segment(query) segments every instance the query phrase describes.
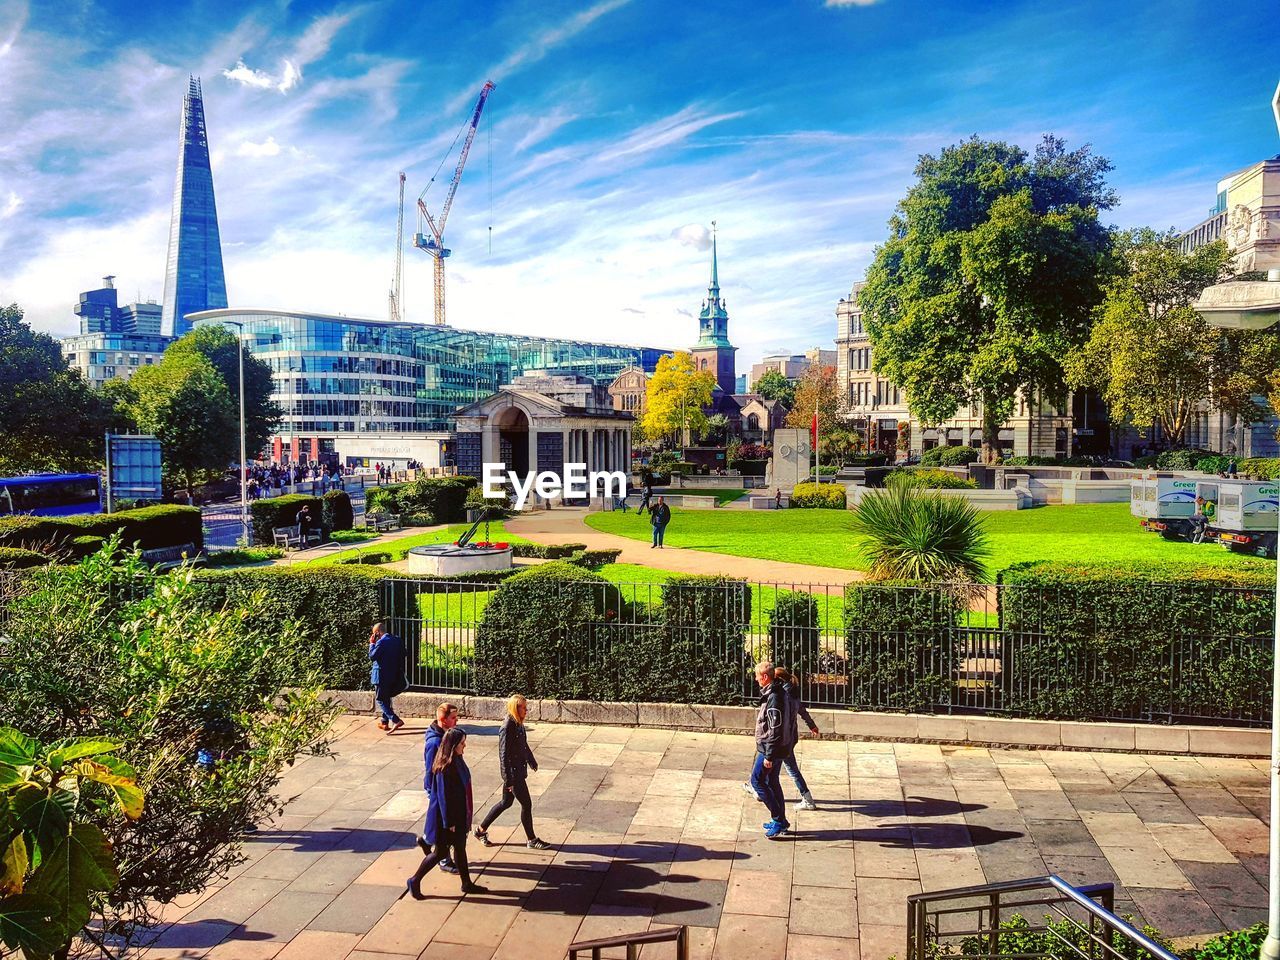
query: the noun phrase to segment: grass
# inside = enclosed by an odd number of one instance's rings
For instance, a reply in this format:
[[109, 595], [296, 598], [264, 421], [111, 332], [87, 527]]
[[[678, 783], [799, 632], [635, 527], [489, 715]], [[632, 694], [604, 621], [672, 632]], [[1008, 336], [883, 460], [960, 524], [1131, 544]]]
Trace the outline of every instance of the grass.
[[[470, 524], [454, 524], [443, 530], [438, 530], [387, 541], [372, 542], [366, 547], [329, 554], [305, 562], [300, 566], [319, 566], [332, 565], [339, 560], [369, 553], [385, 552], [391, 554], [391, 563], [403, 560], [412, 547], [456, 541], [469, 528]], [[498, 542], [529, 543], [527, 539], [507, 532], [502, 522], [494, 521], [489, 524], [489, 540]], [[483, 525], [477, 532], [477, 539], [484, 537]]]
[[[1125, 503], [1067, 506], [1052, 506], [1029, 510], [984, 512], [983, 517], [991, 554], [986, 560], [991, 574], [1014, 563], [1028, 560], [1087, 561], [1100, 563], [1173, 562], [1222, 567], [1257, 565], [1260, 561], [1228, 552], [1219, 546], [1168, 541], [1142, 530]], [[688, 511], [673, 507], [673, 519], [666, 532], [666, 544], [724, 554], [864, 571], [870, 565], [859, 549], [860, 537], [854, 532], [851, 512], [826, 510], [744, 511]], [[651, 538], [647, 517], [611, 512], [589, 514], [585, 522], [593, 529], [642, 541]]]
[[377, 538], [378, 534], [371, 531], [357, 530], [336, 530], [331, 533], [331, 540], [345, 545], [366, 542]]
[[[743, 488], [721, 488], [686, 486], [684, 487], [670, 487], [666, 489], [665, 493], [676, 495], [714, 496], [719, 507], [739, 499], [749, 491]], [[766, 491], [758, 491], [762, 496]], [[654, 495], [655, 502], [658, 494]]]

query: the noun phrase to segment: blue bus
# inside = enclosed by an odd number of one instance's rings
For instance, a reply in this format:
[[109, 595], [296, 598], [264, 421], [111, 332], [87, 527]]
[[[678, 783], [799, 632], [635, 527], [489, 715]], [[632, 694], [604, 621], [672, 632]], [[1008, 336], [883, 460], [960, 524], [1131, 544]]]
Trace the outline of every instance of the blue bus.
[[36, 474], [22, 477], [0, 478], [0, 516], [27, 514], [45, 516], [56, 516], [97, 513], [102, 512], [98, 474]]

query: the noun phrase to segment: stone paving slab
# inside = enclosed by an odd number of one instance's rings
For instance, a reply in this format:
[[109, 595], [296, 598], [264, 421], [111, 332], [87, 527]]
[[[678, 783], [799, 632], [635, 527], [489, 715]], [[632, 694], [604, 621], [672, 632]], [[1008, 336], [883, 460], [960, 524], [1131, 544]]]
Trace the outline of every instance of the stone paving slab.
[[[749, 738], [727, 734], [531, 723], [528, 736], [541, 765], [530, 781], [538, 833], [556, 846], [545, 853], [525, 848], [515, 807], [490, 828], [495, 848], [468, 845], [474, 873], [490, 893], [460, 898], [457, 878], [434, 870], [423, 882], [424, 903], [402, 896], [403, 882], [421, 857], [414, 843], [422, 815], [420, 723], [387, 737], [364, 718], [338, 720], [334, 757], [300, 760], [281, 783], [286, 812], [248, 840], [246, 861], [208, 891], [167, 906], [156, 942], [132, 955], [147, 960], [493, 960], [561, 960], [574, 940], [688, 924], [692, 957], [702, 960], [880, 960], [905, 953], [906, 897], [917, 892], [1055, 873], [1074, 883], [1113, 882], [1118, 908], [1175, 936], [1203, 936], [1266, 918], [1267, 844], [1267, 764], [1244, 760], [804, 740], [797, 753], [821, 809], [793, 813], [794, 836], [774, 843], [761, 837], [764, 809], [740, 789], [754, 750]], [[495, 723], [466, 722], [477, 818], [498, 798]], [[666, 960], [670, 945], [649, 945], [644, 960]]]

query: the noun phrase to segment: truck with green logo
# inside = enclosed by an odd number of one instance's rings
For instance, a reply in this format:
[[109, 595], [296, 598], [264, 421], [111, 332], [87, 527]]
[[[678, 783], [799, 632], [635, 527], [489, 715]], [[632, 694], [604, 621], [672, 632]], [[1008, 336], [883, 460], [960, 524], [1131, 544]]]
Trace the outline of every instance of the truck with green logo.
[[1280, 520], [1280, 486], [1274, 481], [1223, 481], [1218, 482], [1218, 495], [1215, 520], [1210, 524], [1206, 540], [1211, 537], [1233, 552], [1247, 553], [1266, 558], [1275, 558], [1277, 546], [1277, 525]]
[[1193, 479], [1152, 476], [1131, 481], [1131, 515], [1141, 518], [1141, 526], [1148, 531], [1158, 533], [1166, 539], [1194, 539], [1205, 524], [1197, 519], [1197, 481]]

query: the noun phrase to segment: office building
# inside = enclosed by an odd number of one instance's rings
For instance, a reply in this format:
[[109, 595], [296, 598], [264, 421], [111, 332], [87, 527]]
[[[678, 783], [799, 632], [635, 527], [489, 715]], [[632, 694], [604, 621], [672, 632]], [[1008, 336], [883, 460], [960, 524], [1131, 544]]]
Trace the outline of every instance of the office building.
[[224, 307], [228, 304], [202, 94], [199, 80], [191, 77], [184, 101], [180, 134], [178, 164], [174, 191], [163, 302], [162, 333], [179, 337], [192, 328], [186, 314]]
[[220, 309], [191, 315], [194, 325], [220, 324], [235, 332], [242, 330], [246, 351], [272, 366], [276, 398], [285, 416], [268, 454], [276, 461], [336, 459], [343, 464], [386, 463], [402, 467], [410, 458], [428, 467], [453, 465], [456, 412], [493, 394], [519, 377], [534, 374], [582, 377], [606, 389], [629, 366], [652, 372], [663, 349], [464, 330], [451, 327], [262, 309]]
[[71, 366], [79, 370], [91, 386], [97, 388], [112, 378], [128, 379], [138, 368], [158, 363], [173, 338], [160, 335], [161, 306], [153, 301], [119, 304], [113, 276], [106, 276], [102, 288], [82, 292], [74, 310], [80, 320], [80, 334], [65, 338], [61, 342], [63, 353]]

